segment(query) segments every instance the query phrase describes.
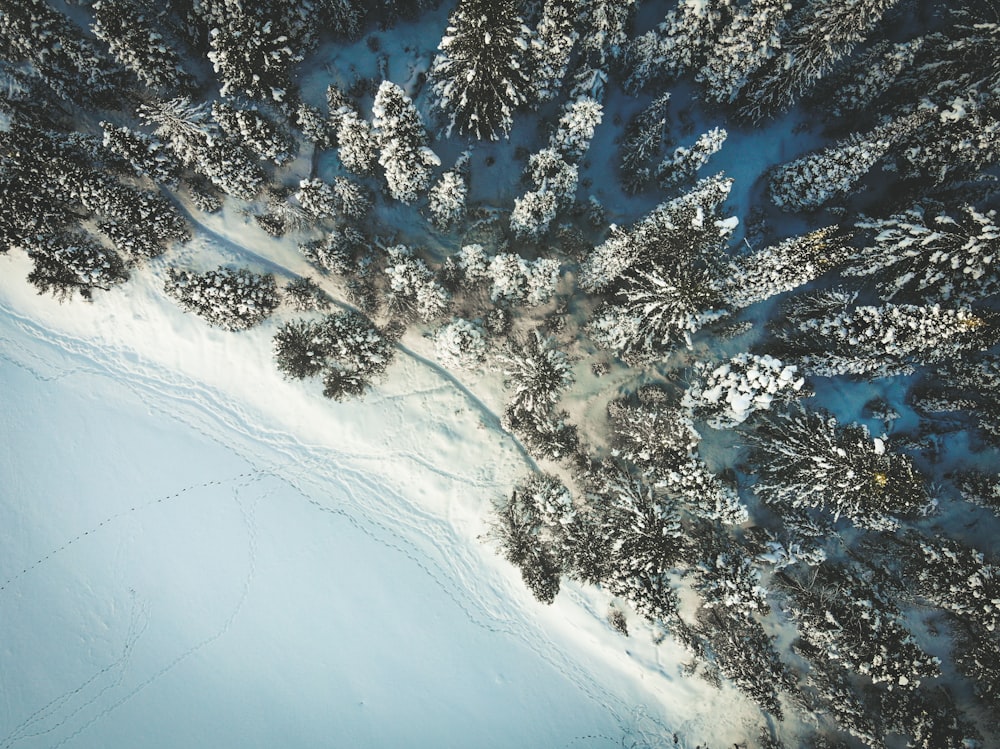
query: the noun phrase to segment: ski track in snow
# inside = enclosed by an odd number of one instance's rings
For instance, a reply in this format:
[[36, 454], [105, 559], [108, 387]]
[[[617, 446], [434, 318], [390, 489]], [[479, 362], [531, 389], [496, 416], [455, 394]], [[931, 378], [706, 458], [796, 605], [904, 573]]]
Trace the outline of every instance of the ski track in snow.
[[[669, 735], [666, 727], [643, 708], [625, 704], [532, 622], [532, 612], [514, 601], [495, 579], [484, 592], [478, 550], [470, 550], [467, 540], [459, 538], [447, 520], [419, 507], [373, 477], [361, 462], [384, 460], [388, 455], [408, 460], [466, 487], [499, 491], [501, 485], [443, 469], [411, 451], [350, 452], [304, 444], [293, 435], [275, 430], [254, 420], [246, 410], [211, 388], [121, 350], [112, 350], [41, 326], [0, 303], [0, 312], [43, 346], [58, 350], [71, 367], [44, 360], [4, 335], [0, 340], [10, 353], [2, 354], [43, 382], [86, 374], [103, 377], [135, 393], [148, 407], [168, 415], [234, 451], [254, 468], [249, 472], [184, 487], [171, 494], [139, 501], [128, 509], [99, 520], [58, 547], [32, 560], [0, 587], [0, 595], [52, 557], [127, 516], [178, 499], [199, 488], [274, 478], [292, 487], [316, 512], [341, 516], [384, 547], [395, 550], [414, 562], [440, 587], [472, 623], [485, 630], [515, 638], [564, 675], [587, 697], [611, 714], [624, 735]], [[120, 659], [102, 669], [77, 688], [57, 698], [20, 723], [0, 744], [4, 749], [32, 736], [54, 732], [113, 691], [120, 682], [139, 631], [128, 635]], [[223, 637], [238, 616], [252, 584], [255, 528], [241, 503], [250, 538], [250, 566], [238, 604], [222, 628], [186, 650], [53, 745], [64, 746], [191, 656]], [[316, 498], [329, 485], [339, 486], [352, 501], [345, 505], [330, 505]], [[449, 375], [441, 387], [456, 388], [479, 409], [499, 421], [479, 399]], [[87, 693], [101, 680], [117, 673], [117, 677], [88, 697]], [[417, 354], [407, 353], [436, 373], [441, 369]], [[568, 745], [595, 737], [575, 737]], [[616, 744], [615, 737], [600, 737]]]

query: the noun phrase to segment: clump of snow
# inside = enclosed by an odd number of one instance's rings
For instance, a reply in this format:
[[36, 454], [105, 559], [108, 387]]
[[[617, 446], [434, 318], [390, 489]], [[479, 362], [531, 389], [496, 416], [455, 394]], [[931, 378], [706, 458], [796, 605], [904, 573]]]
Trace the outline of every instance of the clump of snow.
[[796, 365], [786, 365], [772, 356], [741, 353], [724, 363], [713, 368], [703, 362], [696, 364], [696, 377], [685, 393], [682, 404], [696, 417], [704, 419], [712, 428], [729, 429], [741, 424], [755, 412], [769, 409], [773, 403], [807, 395], [803, 388], [806, 380], [799, 376]]

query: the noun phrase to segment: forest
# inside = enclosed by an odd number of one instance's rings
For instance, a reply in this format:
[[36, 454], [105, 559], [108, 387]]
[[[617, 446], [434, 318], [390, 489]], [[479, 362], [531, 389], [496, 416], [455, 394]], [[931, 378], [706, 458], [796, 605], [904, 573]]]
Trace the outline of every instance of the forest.
[[[228, 332], [270, 325], [277, 370], [334, 400], [366, 397], [405, 341], [423, 341], [449, 371], [489, 373], [504, 393], [500, 422], [538, 467], [503, 496], [482, 498], [490, 544], [516, 568], [539, 603], [552, 603], [568, 582], [607, 591], [609, 625], [626, 637], [671, 638], [688, 652], [685, 677], [733, 685], [770, 717], [808, 716], [810, 747], [988, 747], [1000, 741], [1000, 581], [995, 542], [1000, 524], [1000, 365], [998, 171], [1000, 156], [1000, 6], [991, 0], [458, 0], [258, 0], [8, 0], [0, 8], [0, 253], [25, 253], [33, 263], [27, 282], [69, 304], [100, 303], [144, 267], [163, 275], [163, 293], [183, 309]], [[182, 252], [197, 217], [226, 211], [243, 216], [248, 231], [293, 244], [315, 273], [293, 276], [249, 258], [245, 267], [203, 266]], [[767, 729], [750, 740], [770, 749], [786, 745]]]

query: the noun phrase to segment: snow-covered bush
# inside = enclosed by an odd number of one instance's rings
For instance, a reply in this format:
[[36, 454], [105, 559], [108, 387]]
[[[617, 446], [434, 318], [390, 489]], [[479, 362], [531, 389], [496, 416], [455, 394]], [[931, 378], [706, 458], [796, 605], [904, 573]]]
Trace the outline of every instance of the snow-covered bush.
[[696, 377], [685, 393], [683, 404], [697, 418], [704, 419], [714, 429], [728, 429], [741, 424], [755, 411], [767, 410], [774, 401], [780, 402], [808, 394], [801, 391], [805, 378], [799, 377], [795, 365], [784, 365], [781, 361], [766, 354], [762, 356], [743, 353], [716, 367], [701, 363], [696, 364]]
[[556, 197], [552, 192], [545, 190], [530, 191], [515, 199], [510, 221], [511, 230], [515, 237], [539, 241], [548, 230], [558, 211], [558, 202]]
[[211, 324], [229, 331], [246, 330], [262, 322], [279, 306], [279, 300], [275, 280], [272, 274], [255, 274], [244, 268], [236, 270], [222, 267], [202, 274], [197, 274], [170, 268], [163, 290], [186, 311], [194, 312]]
[[394, 355], [394, 345], [364, 316], [350, 310], [328, 315], [321, 320], [293, 320], [282, 325], [275, 334], [273, 344], [277, 367], [283, 374], [294, 379], [302, 379], [322, 374], [324, 378], [324, 396], [340, 400], [348, 396], [360, 396], [372, 379], [386, 370]]
[[293, 310], [300, 312], [304, 312], [329, 309], [331, 302], [330, 298], [315, 281], [308, 277], [301, 277], [288, 282], [284, 288], [286, 299]]
[[337, 133], [338, 153], [341, 162], [346, 170], [358, 175], [369, 175], [373, 172], [378, 161], [379, 149], [376, 137], [369, 123], [354, 112], [349, 112], [342, 117]]
[[332, 187], [318, 178], [308, 178], [300, 181], [299, 189], [295, 194], [295, 198], [304, 209], [313, 216], [318, 218], [331, 217], [337, 213], [337, 203]]
[[537, 306], [548, 301], [554, 293], [559, 280], [559, 262], [550, 258], [539, 258], [533, 261], [528, 261], [518, 255], [511, 253], [501, 253], [491, 258], [485, 274], [491, 281], [490, 297], [493, 301], [510, 305], [526, 303], [530, 306]]
[[457, 318], [437, 330], [434, 339], [436, 356], [442, 364], [450, 368], [474, 370], [482, 366], [486, 359], [488, 348], [487, 339], [482, 327], [474, 322], [461, 318]]
[[449, 229], [462, 220], [465, 216], [468, 191], [468, 151], [459, 160], [453, 169], [446, 171], [441, 177], [431, 188], [428, 194], [428, 208], [435, 227], [442, 231]]
[[443, 315], [448, 309], [451, 299], [448, 293], [435, 278], [434, 274], [423, 260], [414, 256], [405, 245], [398, 245], [388, 249], [385, 271], [389, 281], [389, 301], [391, 307], [405, 314], [414, 314], [426, 323]]
[[490, 264], [491, 260], [482, 244], [469, 244], [462, 247], [457, 254], [458, 264], [468, 284], [475, 284], [487, 280], [490, 276]]

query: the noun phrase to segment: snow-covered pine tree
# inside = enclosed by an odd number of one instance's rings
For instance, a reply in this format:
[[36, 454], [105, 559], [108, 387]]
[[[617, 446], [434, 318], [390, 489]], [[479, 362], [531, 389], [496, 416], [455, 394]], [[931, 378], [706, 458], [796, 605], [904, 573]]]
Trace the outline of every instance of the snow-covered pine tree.
[[905, 212], [881, 220], [863, 219], [854, 225], [872, 237], [871, 241], [842, 272], [849, 276], [874, 276], [879, 282], [879, 289], [885, 299], [892, 300], [898, 297], [908, 301], [975, 303], [1000, 292], [1000, 272], [997, 261], [1000, 250], [1000, 228], [995, 211], [981, 212], [970, 206], [963, 206], [957, 218], [942, 211], [930, 217], [920, 205]]
[[286, 20], [278, 14], [268, 14], [265, 8], [235, 5], [229, 8], [223, 19], [210, 29], [208, 58], [211, 62], [221, 84], [220, 93], [224, 96], [240, 94], [262, 101], [281, 103], [290, 99], [293, 87], [290, 68], [304, 58], [289, 37]]
[[510, 221], [511, 230], [517, 237], [538, 240], [546, 233], [558, 212], [572, 203], [576, 191], [578, 178], [578, 168], [575, 163], [567, 162], [558, 151], [549, 146], [529, 156], [526, 172], [536, 189], [516, 198]]
[[313, 143], [318, 150], [325, 150], [332, 148], [338, 144], [338, 131], [339, 125], [333, 122], [317, 108], [305, 102], [301, 102], [295, 112], [295, 121], [297, 126], [307, 140]]
[[152, 100], [138, 106], [138, 113], [143, 120], [156, 126], [154, 134], [165, 141], [184, 165], [202, 174], [223, 191], [241, 199], [250, 200], [256, 196], [264, 181], [264, 175], [255, 158], [242, 145], [223, 135], [211, 120], [206, 106], [193, 104], [189, 99], [181, 97], [170, 100]]
[[176, 187], [179, 176], [179, 167], [176, 160], [163, 143], [152, 136], [129, 128], [125, 126], [117, 127], [107, 122], [100, 122], [103, 132], [103, 147], [130, 164], [136, 175], [145, 176], [158, 183], [170, 187]]
[[909, 538], [912, 550], [908, 556], [910, 574], [915, 582], [915, 593], [959, 618], [966, 626], [994, 633], [1000, 628], [1000, 567], [986, 561], [983, 553], [963, 543], [942, 537], [932, 538], [914, 535]]
[[741, 112], [745, 117], [757, 121], [787, 109], [806, 92], [838, 62], [849, 55], [859, 43], [863, 42], [888, 9], [899, 0], [815, 0], [800, 8], [788, 22], [789, 33], [783, 34], [779, 43], [780, 51], [752, 76], [750, 83], [746, 88], [744, 102]]
[[780, 48], [781, 37], [786, 31], [787, 18], [793, 6], [787, 0], [751, 0], [732, 9], [732, 18], [726, 27], [721, 31], [717, 40], [707, 48], [707, 61], [699, 68], [696, 78], [705, 83], [708, 99], [722, 103], [732, 103], [748, 81], [750, 76], [763, 66]]
[[290, 307], [297, 312], [307, 312], [325, 310], [329, 309], [331, 302], [329, 295], [311, 278], [306, 275], [292, 280], [284, 285], [284, 295]]
[[436, 357], [448, 368], [476, 370], [482, 367], [486, 359], [488, 348], [486, 333], [477, 322], [461, 318], [456, 318], [437, 330], [434, 337]]
[[978, 506], [986, 508], [1000, 517], [1000, 476], [976, 471], [963, 471], [949, 477], [959, 489], [963, 498], [967, 501]]
[[427, 134], [416, 108], [400, 86], [390, 81], [383, 81], [380, 85], [373, 104], [373, 128], [380, 148], [379, 163], [383, 166], [390, 194], [393, 198], [405, 203], [414, 203], [429, 184], [433, 167], [440, 165], [440, 160], [427, 146]]
[[763, 615], [768, 613], [770, 609], [766, 599], [766, 591], [761, 582], [761, 572], [752, 555], [740, 542], [713, 529], [709, 529], [695, 541], [697, 559], [694, 588], [701, 596], [703, 609], [711, 609], [722, 618], [737, 621], [751, 619], [756, 614]]
[[187, 224], [172, 203], [158, 193], [145, 192], [105, 178], [83, 185], [80, 198], [83, 205], [98, 214], [97, 229], [109, 238], [128, 265], [133, 266], [153, 257], [161, 255], [169, 244], [189, 238]]
[[862, 179], [893, 147], [917, 129], [927, 116], [923, 111], [878, 126], [864, 134], [855, 133], [831, 146], [796, 159], [775, 169], [768, 184], [772, 201], [783, 210], [793, 211], [817, 208], [830, 201], [851, 194]]
[[620, 172], [623, 186], [627, 192], [634, 193], [646, 186], [652, 175], [650, 162], [661, 154], [664, 142], [668, 135], [667, 110], [671, 94], [667, 92], [657, 97], [653, 102], [634, 116], [627, 124], [619, 150]]
[[331, 185], [317, 178], [300, 179], [299, 188], [295, 194], [295, 198], [305, 211], [317, 218], [330, 218], [338, 213], [338, 202]]
[[631, 269], [625, 273], [615, 298], [598, 309], [586, 326], [587, 333], [594, 343], [611, 351], [625, 362], [635, 365], [663, 359], [679, 345], [691, 345], [691, 336], [706, 325], [726, 315], [720, 295], [714, 289], [718, 275], [710, 269], [690, 262], [665, 263], [653, 260], [643, 270]]
[[555, 133], [551, 136], [549, 145], [571, 163], [577, 161], [586, 153], [597, 127], [600, 123], [603, 115], [603, 109], [600, 103], [590, 96], [584, 96], [566, 104], [563, 108]]
[[581, 287], [587, 292], [599, 292], [611, 286], [633, 265], [643, 268], [652, 259], [668, 260], [672, 258], [678, 263], [688, 264], [692, 258], [705, 259], [718, 254], [725, 240], [736, 226], [734, 218], [721, 219], [720, 207], [729, 194], [734, 180], [717, 175], [702, 180], [687, 193], [657, 207], [627, 232], [613, 226], [611, 236], [588, 255], [581, 266], [579, 278]]
[[389, 308], [405, 316], [414, 315], [424, 322], [429, 322], [444, 315], [447, 311], [451, 301], [450, 295], [437, 280], [434, 274], [423, 260], [415, 256], [409, 248], [404, 245], [397, 245], [387, 249], [387, 260], [385, 270], [389, 282], [388, 291]]
[[624, 467], [610, 463], [603, 465], [593, 480], [595, 491], [587, 500], [591, 508], [589, 519], [597, 525], [597, 534], [605, 540], [609, 558], [603, 560], [604, 578], [601, 582], [614, 594], [626, 599], [649, 621], [670, 624], [676, 621], [679, 601], [670, 581], [670, 575], [686, 556], [689, 542], [683, 530], [678, 513], [671, 500], [653, 492], [652, 488], [628, 473]]
[[450, 19], [430, 71], [433, 95], [448, 121], [448, 134], [456, 127], [459, 134], [468, 133], [479, 139], [495, 140], [510, 133], [514, 110], [528, 101], [531, 84], [523, 62], [530, 45], [530, 32], [517, 13], [517, 5], [511, 0], [460, 0]]
[[727, 525], [740, 525], [749, 518], [747, 509], [740, 500], [735, 490], [712, 473], [698, 454], [697, 448], [700, 438], [688, 414], [678, 406], [667, 404], [659, 394], [641, 393], [638, 404], [615, 400], [607, 407], [613, 435], [612, 442], [621, 459], [638, 470], [645, 481], [658, 490], [666, 493], [692, 516]]
[[582, 4], [580, 15], [582, 33], [579, 45], [583, 53], [592, 59], [597, 67], [603, 67], [612, 60], [617, 60], [627, 45], [629, 27], [637, 4], [636, 0], [589, 0]]
[[228, 103], [217, 101], [212, 104], [212, 116], [226, 134], [243, 144], [259, 157], [280, 166], [292, 160], [297, 152], [297, 145], [291, 134], [281, 124], [265, 114], [255, 106], [248, 108], [237, 108]]
[[358, 115], [352, 112], [343, 116], [337, 132], [338, 154], [345, 169], [355, 174], [363, 176], [372, 174], [378, 161], [379, 153], [378, 140], [369, 123]]
[[280, 303], [274, 277], [270, 274], [256, 274], [244, 268], [236, 270], [223, 267], [200, 274], [170, 268], [164, 287], [165, 293], [172, 298], [186, 311], [193, 312], [204, 318], [209, 324], [231, 331], [246, 330], [258, 324], [272, 314]]
[[321, 320], [292, 320], [280, 326], [273, 340], [277, 368], [287, 376], [297, 380], [324, 374], [324, 396], [337, 400], [361, 396], [372, 380], [386, 370], [394, 355], [394, 345], [365, 316], [353, 311], [345, 311], [327, 315]]
[[533, 330], [524, 340], [508, 346], [498, 357], [505, 379], [505, 386], [510, 393], [506, 414], [510, 415], [546, 413], [557, 403], [563, 391], [574, 382], [571, 363], [567, 355], [555, 347], [553, 341], [542, 336], [539, 331]]
[[558, 212], [558, 201], [556, 196], [553, 192], [546, 190], [529, 191], [515, 199], [510, 218], [510, 228], [516, 238], [538, 241], [545, 235]]
[[516, 485], [512, 492], [495, 503], [491, 535], [499, 544], [504, 557], [521, 570], [523, 581], [535, 597], [543, 603], [552, 603], [558, 593], [561, 570], [559, 559], [560, 527], [574, 516], [572, 498], [567, 489], [553, 476], [537, 473], [530, 476]]
[[691, 148], [681, 146], [676, 148], [672, 156], [665, 159], [656, 167], [655, 174], [661, 188], [668, 189], [693, 178], [697, 171], [708, 162], [711, 157], [721, 149], [727, 137], [727, 132], [724, 128], [715, 127], [700, 135]]
[[757, 468], [757, 480], [752, 489], [762, 500], [778, 508], [785, 506], [815, 508], [830, 512], [835, 519], [845, 517], [859, 527], [879, 531], [892, 531], [900, 525], [897, 516], [915, 516], [930, 503], [923, 480], [907, 456], [889, 451], [884, 438], [872, 438], [866, 426], [857, 424], [838, 424], [835, 418], [822, 409], [810, 410], [796, 406], [781, 411], [773, 410], [758, 418], [758, 429], [748, 436], [752, 445], [751, 464]]
[[465, 217], [468, 192], [468, 181], [470, 152], [466, 151], [457, 159], [453, 168], [445, 172], [431, 188], [428, 194], [428, 206], [433, 224], [441, 231], [445, 231], [456, 225]]
[[121, 70], [111, 63], [79, 28], [63, 14], [55, 10], [44, 0], [19, 0], [13, 3], [6, 3], [0, 14], [0, 42], [6, 49], [11, 59], [20, 59], [29, 62], [36, 73], [60, 98], [85, 105], [108, 106], [113, 104], [119, 95], [122, 82]]
[[367, 246], [365, 238], [358, 230], [348, 225], [344, 225], [329, 232], [323, 239], [312, 241], [300, 246], [300, 250], [307, 260], [325, 272], [329, 271], [341, 275], [349, 275], [355, 268], [355, 260]]
[[531, 84], [535, 98], [540, 104], [557, 97], [563, 82], [575, 44], [580, 35], [576, 25], [583, 0], [544, 0], [541, 17], [530, 42], [530, 58]]
[[90, 27], [96, 37], [107, 44], [112, 56], [124, 67], [134, 73], [143, 84], [152, 88], [164, 90], [170, 94], [186, 93], [192, 90], [196, 82], [193, 76], [186, 69], [174, 42], [166, 32], [164, 18], [154, 17], [151, 10], [136, 0], [98, 0], [92, 6], [94, 22]]
[[729, 18], [731, 0], [679, 0], [677, 7], [668, 11], [664, 21], [654, 29], [632, 40], [627, 49], [625, 63], [628, 74], [624, 84], [627, 91], [638, 91], [654, 80], [670, 80], [690, 70], [699, 68], [703, 63], [706, 50], [714, 41], [719, 29]]
[[802, 235], [791, 237], [776, 244], [736, 258], [730, 263], [728, 271], [720, 281], [719, 289], [727, 305], [733, 309], [742, 309], [771, 297], [805, 285], [847, 260], [855, 252], [848, 244], [850, 236], [841, 234], [838, 226], [828, 226]]
[[938, 362], [961, 356], [967, 352], [986, 349], [997, 340], [996, 324], [967, 307], [943, 308], [938, 305], [887, 304], [883, 306], [856, 306], [818, 315], [809, 315], [809, 310], [791, 312], [786, 319], [787, 327], [774, 329], [787, 354], [808, 374], [819, 376], [854, 374], [874, 378], [910, 373], [916, 365]]
[[804, 378], [799, 377], [795, 365], [785, 365], [780, 361], [766, 354], [762, 356], [742, 353], [715, 367], [702, 362], [695, 364], [695, 376], [685, 392], [682, 404], [697, 419], [703, 420], [715, 429], [729, 429], [741, 424], [754, 412], [768, 410], [772, 405], [808, 395], [808, 391], [803, 391]]
[[40, 294], [50, 292], [61, 301], [67, 301], [76, 291], [86, 300], [91, 301], [94, 290], [108, 290], [128, 279], [128, 273], [121, 257], [114, 251], [77, 232], [64, 232], [60, 231], [36, 238], [25, 247], [34, 265], [28, 276], [28, 281], [36, 287]]
[[919, 36], [912, 39], [894, 44], [884, 42], [875, 45], [851, 65], [849, 74], [845, 75], [846, 80], [836, 89], [830, 101], [829, 111], [832, 116], [839, 117], [869, 111], [873, 105], [882, 104], [879, 100], [890, 92], [901, 73], [912, 66], [928, 40], [928, 36]]
[[887, 690], [914, 691], [924, 679], [940, 675], [939, 660], [924, 651], [905, 627], [899, 609], [883, 597], [868, 583], [860, 579], [847, 568], [824, 565], [809, 572], [810, 580], [787, 586], [795, 605], [790, 606], [790, 614], [797, 625], [800, 638], [811, 646], [811, 651], [821, 661], [836, 661], [877, 685], [885, 684]]
[[791, 680], [777, 653], [773, 636], [768, 635], [761, 624], [757, 620], [747, 617], [726, 620], [723, 624], [711, 618], [716, 614], [712, 611], [707, 623], [703, 625], [714, 662], [721, 674], [768, 713], [778, 719], [783, 719], [783, 712], [777, 690], [790, 687]]

